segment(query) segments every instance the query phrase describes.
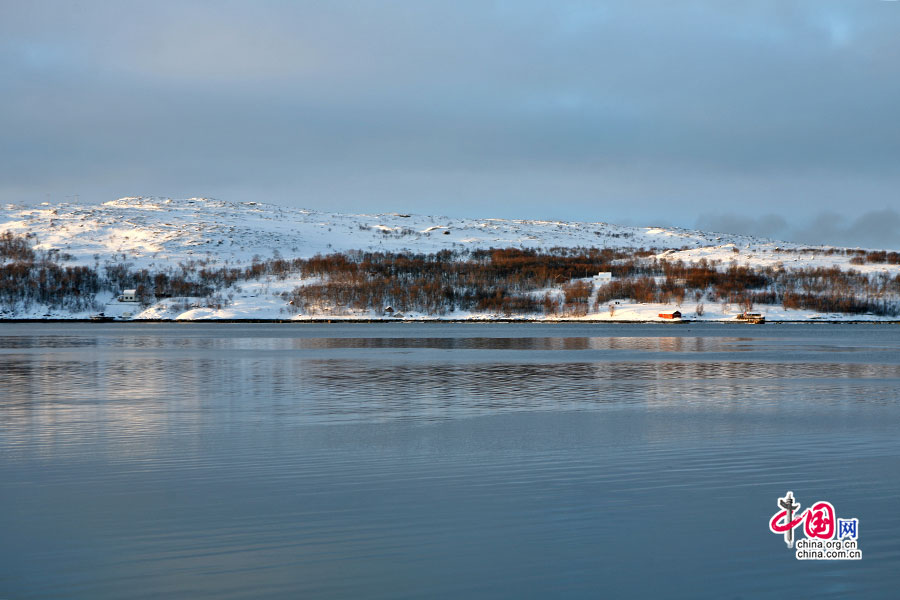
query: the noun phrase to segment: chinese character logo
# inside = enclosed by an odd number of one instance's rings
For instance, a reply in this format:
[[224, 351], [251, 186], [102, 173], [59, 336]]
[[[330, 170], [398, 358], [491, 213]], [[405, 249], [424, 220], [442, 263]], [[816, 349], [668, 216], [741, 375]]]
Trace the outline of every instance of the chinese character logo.
[[788, 491], [783, 498], [777, 498], [777, 505], [780, 510], [773, 515], [769, 522], [770, 531], [777, 534], [782, 534], [788, 548], [794, 548], [795, 544], [794, 530], [803, 522], [806, 539], [797, 540], [796, 558], [801, 559], [861, 559], [861, 553], [857, 544], [859, 522], [858, 518], [836, 519], [835, 507], [828, 501], [818, 501], [801, 513], [797, 513], [801, 505], [796, 501], [792, 491]]
[[858, 539], [858, 523], [859, 521], [856, 517], [851, 519], [838, 519], [838, 539], [848, 538], [854, 540]]

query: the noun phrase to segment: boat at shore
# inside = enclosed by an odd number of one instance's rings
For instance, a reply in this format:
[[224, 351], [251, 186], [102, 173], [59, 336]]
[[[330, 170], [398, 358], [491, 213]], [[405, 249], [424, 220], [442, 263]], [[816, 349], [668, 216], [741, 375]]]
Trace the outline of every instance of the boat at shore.
[[114, 321], [115, 317], [107, 315], [101, 312], [101, 313], [95, 315], [91, 315], [89, 319], [93, 322], [109, 322]]
[[765, 323], [765, 318], [762, 314], [758, 313], [747, 312], [743, 312], [736, 315], [735, 319], [739, 321], [745, 322], [751, 324], [761, 324]]

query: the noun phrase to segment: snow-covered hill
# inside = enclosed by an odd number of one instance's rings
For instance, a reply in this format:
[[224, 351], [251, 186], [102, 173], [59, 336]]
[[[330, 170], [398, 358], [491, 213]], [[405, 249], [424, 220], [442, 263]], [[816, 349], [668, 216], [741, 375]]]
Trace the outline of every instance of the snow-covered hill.
[[[255, 257], [266, 259], [276, 256], [295, 258], [350, 250], [434, 252], [445, 249], [505, 248], [509, 247], [547, 249], [558, 247], [655, 248], [660, 258], [693, 262], [703, 258], [742, 265], [787, 267], [824, 266], [873, 273], [900, 273], [900, 266], [887, 264], [851, 264], [852, 255], [824, 247], [810, 248], [786, 242], [728, 234], [709, 233], [678, 228], [617, 226], [612, 224], [498, 219], [471, 219], [399, 214], [344, 214], [313, 211], [252, 202], [234, 203], [210, 199], [123, 198], [99, 204], [47, 203], [31, 207], [8, 205], [0, 209], [0, 234], [7, 232], [29, 236], [36, 249], [53, 250], [67, 256], [65, 264], [102, 265], [110, 261], [126, 261], [135, 268], [159, 269], [192, 260], [211, 265], [246, 265]], [[134, 315], [149, 318], [284, 318], [283, 303], [277, 295], [305, 282], [296, 278], [281, 281], [247, 283], [226, 309], [178, 310], [172, 302], [161, 303]], [[644, 311], [622, 308], [618, 318], [640, 318]], [[107, 314], [123, 314], [127, 311], [111, 301]], [[708, 317], [728, 318], [711, 310]], [[657, 308], [648, 307], [650, 317]]]
[[458, 219], [445, 217], [395, 214], [344, 214], [313, 211], [252, 202], [236, 203], [197, 198], [182, 200], [151, 198], [123, 198], [96, 205], [57, 203], [31, 207], [5, 206], [0, 214], [0, 232], [31, 233], [37, 237], [37, 247], [71, 253], [77, 263], [92, 264], [96, 259], [123, 253], [140, 264], [208, 257], [216, 261], [248, 260], [255, 255], [266, 258], [277, 252], [284, 256], [299, 257], [351, 249], [368, 250], [432, 252], [447, 248], [525, 247], [534, 248], [571, 247], [700, 248], [733, 244], [743, 247], [755, 247], [769, 242], [744, 236], [713, 234], [675, 228], [618, 226], [613, 224], [497, 219]]

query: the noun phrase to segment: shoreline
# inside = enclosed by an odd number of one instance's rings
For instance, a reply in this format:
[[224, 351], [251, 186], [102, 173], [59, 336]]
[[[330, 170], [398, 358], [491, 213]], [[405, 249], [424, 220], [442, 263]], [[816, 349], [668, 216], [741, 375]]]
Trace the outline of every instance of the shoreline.
[[44, 319], [32, 318], [1, 318], [0, 323], [92, 323], [100, 325], [104, 324], [179, 323], [191, 324], [206, 323], [226, 324], [245, 323], [315, 324], [360, 323], [364, 324], [419, 323], [438, 324], [489, 323], [520, 323], [535, 324], [576, 323], [588, 325], [602, 324], [611, 325], [655, 324], [669, 326], [673, 325], [702, 324], [757, 326], [785, 324], [863, 324], [900, 325], [900, 320], [836, 320], [832, 319], [788, 320], [771, 320], [767, 319], [765, 323], [755, 324], [732, 320], [695, 320], [685, 319], [673, 321], [649, 320], [596, 320], [574, 319], [525, 319], [503, 318], [481, 319], [450, 319], [428, 318], [404, 319], [350, 318], [292, 319], [134, 319], [97, 321], [89, 318], [48, 318]]

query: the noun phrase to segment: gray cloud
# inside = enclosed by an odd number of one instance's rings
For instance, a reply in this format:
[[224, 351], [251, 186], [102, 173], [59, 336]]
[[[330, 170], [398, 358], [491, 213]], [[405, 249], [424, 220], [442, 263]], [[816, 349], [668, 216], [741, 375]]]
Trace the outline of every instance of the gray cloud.
[[894, 209], [887, 208], [865, 212], [851, 217], [834, 212], [820, 212], [791, 224], [784, 217], [774, 214], [758, 215], [736, 214], [716, 214], [701, 216], [694, 225], [700, 230], [738, 233], [804, 243], [880, 249], [900, 249], [900, 212]]
[[806, 226], [798, 227], [795, 234], [798, 241], [814, 243], [821, 240], [825, 240], [832, 244], [851, 245], [874, 248], [900, 249], [900, 213], [892, 209], [865, 212], [852, 220], [836, 213], [822, 213]]
[[[808, 215], [830, 210], [852, 221], [854, 212], [896, 205], [900, 179], [900, 78], [896, 77], [896, 56], [900, 55], [900, 3], [809, 0], [738, 3], [637, 0], [614, 2], [272, 2], [26, 2], [0, 4], [0, 201], [30, 201], [76, 193], [98, 200], [129, 194], [212, 195], [232, 200], [255, 199], [338, 210], [396, 210], [481, 215], [692, 224], [704, 213], [778, 213], [799, 233]], [[758, 223], [756, 227], [781, 227], [781, 222]]]
[[761, 237], [766, 237], [776, 239], [789, 240], [794, 234], [786, 219], [776, 214], [768, 214], [759, 216], [752, 214], [713, 214], [701, 216], [696, 223], [696, 228], [704, 231], [737, 233]]

